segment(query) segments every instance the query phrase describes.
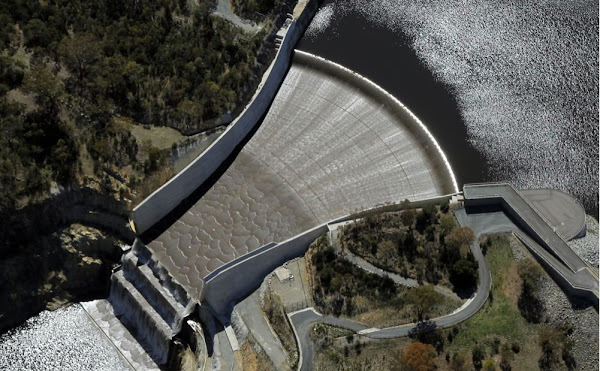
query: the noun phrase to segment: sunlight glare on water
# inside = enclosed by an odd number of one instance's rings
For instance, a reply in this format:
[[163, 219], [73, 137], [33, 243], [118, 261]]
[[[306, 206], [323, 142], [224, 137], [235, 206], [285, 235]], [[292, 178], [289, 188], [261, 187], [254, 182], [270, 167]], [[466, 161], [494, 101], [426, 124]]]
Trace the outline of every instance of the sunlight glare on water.
[[581, 200], [588, 212], [598, 210], [598, 3], [590, 1], [511, 1], [493, 2], [486, 0], [465, 1], [345, 0], [328, 3], [315, 18], [328, 20], [309, 27], [308, 37], [325, 37], [336, 32], [336, 21], [350, 12], [358, 14], [366, 21], [407, 36], [411, 47], [435, 77], [451, 90], [456, 99], [469, 141], [486, 158], [491, 180], [507, 180], [522, 188], [549, 187], [565, 190]]

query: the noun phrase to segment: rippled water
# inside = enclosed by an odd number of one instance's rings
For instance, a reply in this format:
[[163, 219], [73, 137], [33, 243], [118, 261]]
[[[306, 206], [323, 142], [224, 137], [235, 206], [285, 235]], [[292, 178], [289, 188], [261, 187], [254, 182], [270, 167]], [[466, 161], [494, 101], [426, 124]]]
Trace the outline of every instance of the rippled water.
[[80, 305], [73, 305], [54, 311], [45, 311], [36, 316], [31, 318], [22, 325], [0, 336], [0, 370], [70, 370], [77, 371], [96, 370], [117, 371], [130, 369], [111, 344], [90, 320]]
[[[594, 1], [480, 1], [360, 0], [327, 1], [306, 34], [306, 38], [335, 39], [329, 49], [344, 44], [362, 48], [365, 43], [378, 43], [376, 38], [343, 40], [345, 32], [339, 30], [345, 18], [353, 18], [354, 27], [379, 27], [397, 34], [397, 43], [406, 41], [429, 71], [451, 91], [460, 112], [460, 122], [451, 123], [459, 131], [459, 125], [466, 127], [466, 142], [482, 154], [488, 170], [486, 176], [479, 180], [508, 180], [520, 187], [550, 187], [562, 189], [574, 195], [583, 202], [588, 212], [598, 213], [598, 4]], [[447, 151], [460, 151], [465, 142], [455, 141]], [[397, 47], [393, 41], [379, 47], [391, 50]], [[374, 59], [372, 68], [381, 68], [379, 61]], [[387, 72], [392, 75], [396, 72], [391, 67]], [[435, 102], [426, 102], [430, 106], [435, 106]]]

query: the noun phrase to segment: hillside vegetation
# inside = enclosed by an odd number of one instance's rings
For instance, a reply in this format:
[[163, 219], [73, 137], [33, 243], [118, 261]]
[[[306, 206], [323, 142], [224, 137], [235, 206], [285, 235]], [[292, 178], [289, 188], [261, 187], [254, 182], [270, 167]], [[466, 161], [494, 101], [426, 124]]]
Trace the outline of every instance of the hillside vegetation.
[[464, 297], [469, 297], [477, 286], [478, 277], [477, 264], [469, 247], [475, 236], [469, 227], [458, 227], [446, 201], [440, 206], [433, 205], [427, 206], [419, 210], [411, 209], [409, 203], [405, 201], [405, 210], [398, 213], [382, 213], [368, 216], [345, 226], [339, 237], [342, 248], [354, 253], [379, 268], [422, 282], [447, 286]]
[[[234, 117], [250, 98], [275, 51], [274, 33], [284, 20], [290, 1], [276, 2], [261, 19], [260, 31], [251, 35], [212, 13], [216, 2], [200, 0], [53, 0], [0, 0], [0, 217], [4, 220], [0, 232], [0, 265], [4, 267], [0, 290], [5, 310], [0, 312], [0, 331], [28, 318], [46, 307], [92, 295], [103, 295], [111, 266], [119, 257], [118, 243], [131, 243], [133, 238], [127, 222], [128, 210], [172, 176], [171, 151], [188, 134], [211, 129], [223, 124], [221, 117], [228, 112]], [[65, 256], [74, 256], [85, 263], [63, 264]], [[87, 242], [102, 239], [102, 244]]]
[[[140, 124], [171, 126], [185, 133], [205, 130], [220, 124], [220, 115], [237, 108], [254, 91], [259, 77], [269, 60], [266, 41], [267, 32], [273, 28], [272, 20], [257, 34], [247, 35], [223, 19], [210, 15], [214, 4], [208, 1], [199, 2], [170, 0], [148, 1], [35, 1], [0, 0], [0, 141], [0, 210], [8, 210], [20, 207], [47, 194], [51, 184], [71, 185], [96, 183], [95, 187], [122, 195], [138, 188], [140, 182], [166, 166], [167, 151], [136, 141], [127, 125], [114, 118], [127, 117]], [[157, 184], [173, 174], [164, 174]]]

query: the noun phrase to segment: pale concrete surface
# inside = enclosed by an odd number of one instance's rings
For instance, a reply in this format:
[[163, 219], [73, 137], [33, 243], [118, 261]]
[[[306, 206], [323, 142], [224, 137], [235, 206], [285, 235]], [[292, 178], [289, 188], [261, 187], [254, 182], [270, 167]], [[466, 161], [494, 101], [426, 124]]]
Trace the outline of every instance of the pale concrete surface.
[[287, 310], [291, 308], [297, 309], [310, 306], [312, 301], [310, 297], [310, 289], [304, 285], [304, 280], [301, 263], [302, 259], [295, 259], [295, 260], [288, 262], [284, 265], [288, 268], [295, 278], [289, 281], [281, 282], [274, 276], [268, 278], [270, 287], [281, 299]]
[[90, 318], [111, 342], [132, 368], [138, 370], [151, 370], [160, 371], [159, 367], [146, 352], [129, 331], [124, 326], [115, 315], [114, 310], [108, 300], [101, 299], [88, 302], [82, 302], [81, 305]]
[[572, 196], [560, 191], [552, 189], [525, 189], [518, 192], [534, 207], [536, 211], [542, 215], [563, 239], [569, 240], [582, 235], [585, 231], [585, 211], [582, 205]]
[[218, 0], [216, 8], [213, 14], [229, 21], [246, 32], [249, 33], [254, 34], [262, 29], [262, 25], [246, 19], [244, 19], [235, 14], [232, 8], [229, 0]]

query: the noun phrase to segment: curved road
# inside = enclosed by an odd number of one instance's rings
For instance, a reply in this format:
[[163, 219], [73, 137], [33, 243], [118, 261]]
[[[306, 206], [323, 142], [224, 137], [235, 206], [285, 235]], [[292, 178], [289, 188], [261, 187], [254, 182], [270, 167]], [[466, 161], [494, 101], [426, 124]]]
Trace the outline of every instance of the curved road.
[[[312, 307], [288, 314], [291, 323], [299, 346], [299, 370], [311, 370], [314, 353], [313, 345], [310, 336], [310, 327], [315, 323], [320, 322], [348, 329], [374, 339], [387, 339], [407, 336], [410, 330], [416, 326], [415, 323], [380, 329], [371, 328], [359, 323], [346, 319], [327, 316], [318, 313]], [[491, 286], [491, 274], [479, 245], [478, 238], [471, 246], [471, 250], [478, 264], [480, 283], [474, 296], [461, 307], [451, 314], [433, 319], [438, 327], [449, 327], [457, 324], [471, 317], [481, 308], [487, 299]], [[457, 220], [461, 226], [468, 220], [459, 216], [464, 210], [457, 210]], [[475, 232], [478, 237], [482, 233]]]

